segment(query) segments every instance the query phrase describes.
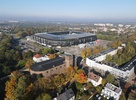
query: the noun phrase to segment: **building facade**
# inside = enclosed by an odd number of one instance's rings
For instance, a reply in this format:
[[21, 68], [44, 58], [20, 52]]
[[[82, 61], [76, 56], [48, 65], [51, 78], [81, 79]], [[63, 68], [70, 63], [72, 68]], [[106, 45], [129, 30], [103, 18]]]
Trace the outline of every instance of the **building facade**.
[[71, 66], [69, 65], [73, 66], [73, 62], [75, 61], [72, 55], [65, 55], [65, 57], [59, 57], [52, 59], [37, 63], [33, 64], [35, 65], [30, 66], [30, 71], [31, 75], [34, 74], [41, 74], [46, 78], [47, 78], [53, 75], [58, 74], [65, 73], [67, 67]]
[[104, 88], [103, 90], [102, 88], [101, 95], [107, 98], [107, 99], [114, 98], [111, 100], [119, 100], [120, 96], [122, 92], [122, 89], [110, 83], [107, 83]]
[[102, 78], [101, 77], [97, 75], [92, 72], [90, 72], [89, 71], [88, 76], [87, 82], [91, 82], [95, 87], [101, 84], [102, 84]]
[[128, 62], [122, 66], [118, 66], [115, 64], [107, 62], [108, 63], [103, 63], [102, 61], [106, 59], [106, 56], [110, 54], [111, 55], [112, 55], [116, 54], [118, 49], [111, 49], [107, 50], [96, 55], [94, 55], [88, 58], [86, 58], [86, 64], [91, 67], [94, 68], [96, 68], [100, 70], [101, 71], [107, 72], [105, 71], [107, 71], [114, 75], [116, 77], [120, 77], [125, 79], [125, 80], [134, 73], [134, 66], [136, 66], [136, 56], [134, 57]]

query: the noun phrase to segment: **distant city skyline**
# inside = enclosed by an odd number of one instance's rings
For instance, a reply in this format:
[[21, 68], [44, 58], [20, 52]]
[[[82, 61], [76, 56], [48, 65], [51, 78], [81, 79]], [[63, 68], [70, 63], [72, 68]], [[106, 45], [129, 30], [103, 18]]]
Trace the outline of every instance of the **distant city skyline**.
[[65, 21], [69, 20], [85, 21], [91, 20], [102, 21], [122, 21], [131, 22], [135, 21], [136, 23], [136, 14], [135, 12], [136, 8], [135, 3], [136, 5], [136, 0], [1, 0], [0, 5], [0, 20], [6, 19], [13, 20], [56, 20]]

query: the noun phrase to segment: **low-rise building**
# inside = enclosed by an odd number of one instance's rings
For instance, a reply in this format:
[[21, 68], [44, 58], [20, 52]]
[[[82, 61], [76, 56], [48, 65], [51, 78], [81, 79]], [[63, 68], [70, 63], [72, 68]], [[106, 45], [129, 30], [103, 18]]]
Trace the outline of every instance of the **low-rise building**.
[[37, 54], [35, 56], [34, 54], [33, 60], [36, 62], [40, 62], [44, 61], [49, 60], [49, 58], [46, 54], [43, 58], [41, 55]]
[[75, 100], [75, 95], [72, 89], [68, 89], [68, 90], [61, 94], [52, 100]]
[[102, 78], [98, 75], [94, 74], [96, 73], [90, 72], [89, 71], [88, 76], [87, 82], [91, 82], [94, 86], [97, 86], [101, 84], [102, 82]]
[[119, 100], [120, 96], [122, 92], [122, 89], [110, 83], [107, 83], [104, 88], [103, 90], [102, 88], [101, 95], [103, 96], [108, 98], [106, 99], [113, 98], [113, 100]]
[[66, 68], [70, 66], [73, 66], [75, 61], [76, 61], [73, 55], [65, 55], [65, 57], [58, 57], [48, 60], [36, 63], [31, 66], [30, 67], [30, 71], [31, 75], [34, 74], [41, 74], [46, 78], [51, 76], [57, 74], [65, 73]]

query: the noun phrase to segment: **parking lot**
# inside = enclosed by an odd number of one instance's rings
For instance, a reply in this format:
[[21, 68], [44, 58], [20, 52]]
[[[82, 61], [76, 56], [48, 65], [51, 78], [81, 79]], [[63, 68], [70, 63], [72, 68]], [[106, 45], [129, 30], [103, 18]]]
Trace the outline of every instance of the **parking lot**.
[[86, 42], [86, 47], [82, 48], [81, 49], [78, 45], [74, 46], [66, 47], [57, 48], [57, 50], [67, 52], [65, 53], [69, 53], [77, 56], [81, 56], [81, 53], [83, 49], [88, 48], [93, 48], [95, 46], [100, 46], [107, 47], [107, 45], [109, 41], [104, 40], [100, 40], [100, 42], [98, 43], [94, 42], [93, 45], [88, 45]]

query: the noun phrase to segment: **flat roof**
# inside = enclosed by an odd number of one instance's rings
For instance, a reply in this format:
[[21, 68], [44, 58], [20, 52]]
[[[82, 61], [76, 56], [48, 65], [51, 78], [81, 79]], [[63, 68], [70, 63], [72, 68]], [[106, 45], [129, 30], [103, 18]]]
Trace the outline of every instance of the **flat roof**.
[[30, 69], [34, 71], [42, 71], [47, 70], [54, 67], [54, 66], [58, 66], [64, 63], [65, 59], [61, 57], [57, 57], [57, 58], [52, 59], [41, 62], [33, 64], [34, 65], [30, 66]]
[[130, 70], [134, 67], [136, 66], [136, 54], [131, 60], [122, 65], [117, 68], [124, 71], [129, 70]]
[[103, 51], [97, 54], [95, 54], [89, 57], [89, 59], [93, 60], [94, 59], [98, 57], [106, 54], [116, 49], [112, 48], [109, 48], [109, 49]]
[[[101, 64], [109, 65], [111, 67], [124, 71], [131, 70], [135, 65], [136, 67], [136, 54], [132, 59], [124, 64], [123, 64], [119, 66], [116, 66], [118, 65], [111, 62], [107, 62], [103, 63], [100, 62]], [[97, 54], [93, 55], [89, 57], [90, 60], [94, 60], [95, 58], [108, 53], [116, 49], [112, 48], [110, 48], [110, 49], [103, 51]], [[98, 62], [98, 63], [99, 63], [99, 62]]]
[[59, 41], [64, 40], [77, 39], [86, 37], [95, 36], [97, 35], [93, 33], [79, 32], [74, 32], [69, 31], [65, 32], [56, 32], [46, 33], [48, 32], [42, 33], [37, 33], [33, 35], [36, 36], [47, 39], [54, 40], [58, 40]]
[[105, 87], [105, 88], [109, 88], [108, 89], [117, 93], [120, 93], [121, 90], [122, 89], [110, 83], [107, 83]]

